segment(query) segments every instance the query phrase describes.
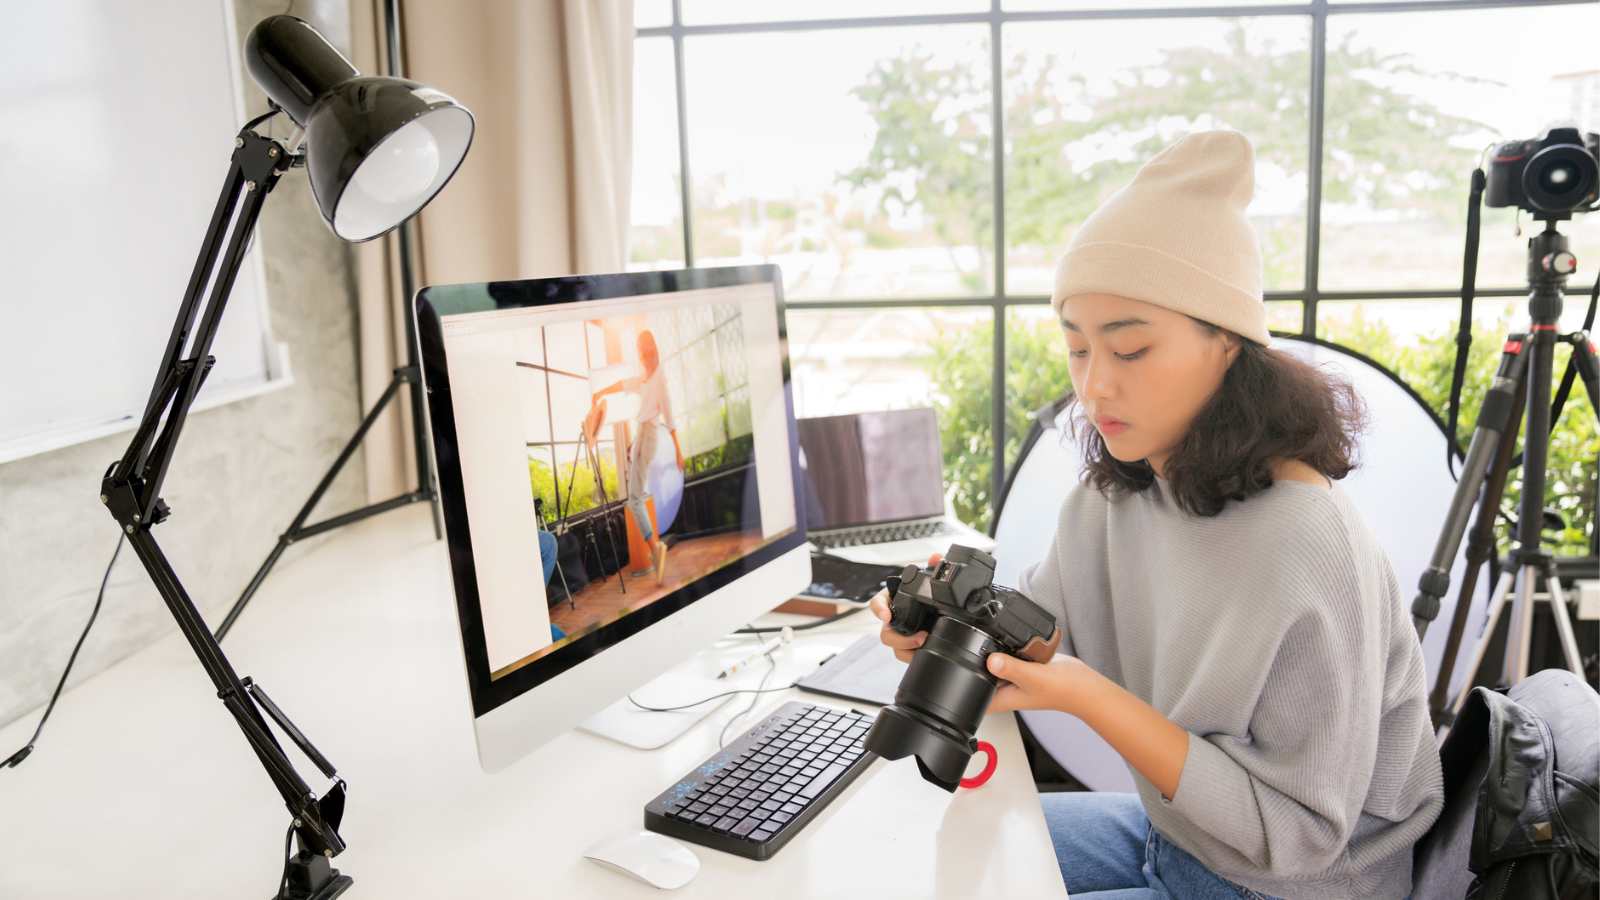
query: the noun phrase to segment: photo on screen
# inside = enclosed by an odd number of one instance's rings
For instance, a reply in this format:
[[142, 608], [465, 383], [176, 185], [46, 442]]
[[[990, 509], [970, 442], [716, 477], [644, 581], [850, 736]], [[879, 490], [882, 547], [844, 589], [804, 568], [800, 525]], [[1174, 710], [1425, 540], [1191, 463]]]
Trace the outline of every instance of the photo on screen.
[[[525, 664], [655, 601], [756, 549], [765, 542], [755, 478], [755, 454], [743, 317], [739, 303], [665, 309], [518, 329], [515, 354], [528, 475], [536, 505], [558, 546], [556, 561], [544, 561], [549, 619], [559, 639], [518, 663]], [[664, 547], [664, 560], [652, 552], [654, 542]]]

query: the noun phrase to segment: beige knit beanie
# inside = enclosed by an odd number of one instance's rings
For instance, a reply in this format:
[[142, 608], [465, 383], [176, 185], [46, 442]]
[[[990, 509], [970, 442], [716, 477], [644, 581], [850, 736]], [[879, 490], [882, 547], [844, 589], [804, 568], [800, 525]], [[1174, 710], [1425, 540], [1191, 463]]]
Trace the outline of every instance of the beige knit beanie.
[[1256, 234], [1244, 214], [1254, 191], [1254, 152], [1250, 141], [1238, 131], [1220, 130], [1187, 135], [1144, 164], [1131, 182], [1106, 201], [1074, 235], [1057, 268], [1052, 304], [1059, 315], [1065, 298], [1082, 293], [1109, 293], [1154, 304], [1214, 324], [1261, 344], [1270, 342], [1262, 293], [1262, 261]]

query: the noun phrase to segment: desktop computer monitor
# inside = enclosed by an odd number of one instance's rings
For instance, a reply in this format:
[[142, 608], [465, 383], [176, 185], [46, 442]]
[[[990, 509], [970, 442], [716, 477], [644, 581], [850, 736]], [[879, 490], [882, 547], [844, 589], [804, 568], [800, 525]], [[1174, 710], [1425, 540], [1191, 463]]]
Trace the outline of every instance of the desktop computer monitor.
[[[760, 266], [557, 278], [424, 288], [416, 297], [417, 330], [466, 671], [481, 766], [492, 773], [595, 714], [729, 632], [802, 590], [810, 581], [780, 283], [775, 266]], [[546, 581], [539, 510], [556, 533], [560, 563]], [[651, 537], [668, 547], [659, 581]]]

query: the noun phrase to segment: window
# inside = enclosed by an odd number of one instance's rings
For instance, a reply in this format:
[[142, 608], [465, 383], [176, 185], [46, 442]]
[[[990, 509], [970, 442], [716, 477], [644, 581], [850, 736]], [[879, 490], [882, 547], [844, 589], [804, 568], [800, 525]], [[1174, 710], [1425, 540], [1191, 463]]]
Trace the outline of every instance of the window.
[[[633, 268], [776, 263], [784, 272], [798, 413], [816, 415], [911, 405], [937, 405], [946, 435], [946, 483], [963, 518], [984, 526], [1032, 411], [1069, 389], [1048, 297], [1055, 262], [1077, 226], [1153, 154], [1182, 133], [1220, 127], [1240, 129], [1258, 148], [1257, 193], [1249, 212], [1262, 242], [1270, 328], [1347, 342], [1422, 379], [1437, 368], [1429, 354], [1452, 352], [1469, 174], [1491, 141], [1534, 136], [1553, 118], [1574, 118], [1585, 131], [1600, 130], [1600, 79], [1586, 42], [1548, 37], [1600, 33], [1600, 6], [1590, 3], [1473, 3], [1472, 8], [1423, 0], [1349, 6], [1317, 0], [1236, 16], [1256, 3], [1207, 4], [1205, 0], [940, 0], [915, 5], [889, 1], [640, 0], [637, 9]], [[1483, 329], [1505, 328], [1504, 304], [1521, 307], [1525, 246], [1514, 211], [1485, 210], [1478, 282]], [[1562, 223], [1579, 261], [1566, 314], [1576, 328], [1600, 258], [1600, 214]], [[1595, 440], [1589, 428], [1572, 440], [1576, 464], [1594, 466]], [[1593, 415], [1579, 391], [1568, 415]]]

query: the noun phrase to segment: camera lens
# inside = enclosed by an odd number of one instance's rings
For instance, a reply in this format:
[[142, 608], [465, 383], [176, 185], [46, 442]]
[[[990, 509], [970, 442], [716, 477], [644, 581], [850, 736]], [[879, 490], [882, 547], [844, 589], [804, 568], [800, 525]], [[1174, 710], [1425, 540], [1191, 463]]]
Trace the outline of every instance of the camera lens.
[[924, 779], [953, 792], [976, 748], [975, 734], [999, 683], [988, 673], [985, 662], [991, 653], [1004, 650], [999, 642], [983, 632], [953, 618], [941, 617], [935, 622], [924, 645], [915, 653], [896, 693], [894, 705], [883, 709], [864, 739], [865, 749], [891, 760], [914, 754]]
[[1533, 156], [1529, 161], [1524, 172], [1523, 181], [1524, 192], [1530, 204], [1539, 210], [1557, 212], [1572, 210], [1584, 204], [1593, 192], [1600, 177], [1600, 163], [1583, 146], [1574, 144], [1559, 144], [1545, 148]]

